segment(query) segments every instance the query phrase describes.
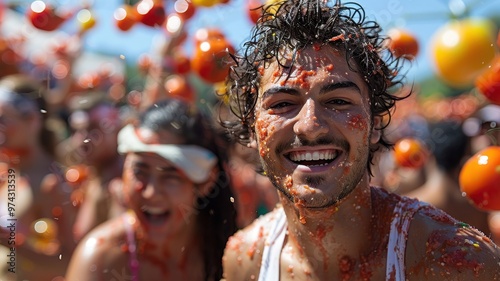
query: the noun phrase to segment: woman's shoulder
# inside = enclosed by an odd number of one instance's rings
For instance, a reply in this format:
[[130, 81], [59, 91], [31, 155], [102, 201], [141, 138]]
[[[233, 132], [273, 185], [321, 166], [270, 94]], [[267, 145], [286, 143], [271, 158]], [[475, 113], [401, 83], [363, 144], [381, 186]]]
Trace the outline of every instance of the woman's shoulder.
[[262, 259], [263, 251], [266, 241], [280, 216], [284, 214], [282, 207], [278, 205], [274, 210], [258, 218], [248, 226], [240, 230], [230, 237], [227, 243], [223, 259], [224, 273], [224, 278], [231, 280], [252, 280], [258, 277], [259, 270]]
[[67, 281], [78, 280], [80, 281], [101, 279], [108, 275], [112, 277], [114, 273], [117, 274], [124, 270], [127, 270], [127, 262], [129, 258], [129, 243], [127, 243], [127, 227], [126, 229], [127, 219], [130, 218], [128, 214], [123, 215], [108, 221], [98, 226], [87, 234], [79, 243], [71, 258], [70, 264], [68, 268]]

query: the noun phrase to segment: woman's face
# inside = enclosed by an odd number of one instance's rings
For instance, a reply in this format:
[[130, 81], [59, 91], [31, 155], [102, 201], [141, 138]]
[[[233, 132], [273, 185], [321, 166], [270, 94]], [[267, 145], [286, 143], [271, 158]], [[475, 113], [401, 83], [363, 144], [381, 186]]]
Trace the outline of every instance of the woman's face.
[[10, 103], [0, 102], [0, 147], [7, 149], [21, 149], [28, 148], [33, 142], [33, 140], [38, 140], [38, 130], [33, 127], [34, 123], [34, 115], [28, 116], [22, 116]]
[[[182, 235], [187, 228], [194, 225], [196, 212], [197, 186], [181, 171], [170, 162], [155, 153], [137, 153], [129, 152], [126, 157], [123, 174], [124, 194], [126, 203], [135, 212], [142, 227], [147, 233], [149, 237], [157, 237], [162, 240], [172, 235]], [[163, 133], [159, 135], [152, 132], [144, 132], [142, 142], [156, 143], [167, 144], [178, 144], [183, 142], [175, 135], [167, 136]]]

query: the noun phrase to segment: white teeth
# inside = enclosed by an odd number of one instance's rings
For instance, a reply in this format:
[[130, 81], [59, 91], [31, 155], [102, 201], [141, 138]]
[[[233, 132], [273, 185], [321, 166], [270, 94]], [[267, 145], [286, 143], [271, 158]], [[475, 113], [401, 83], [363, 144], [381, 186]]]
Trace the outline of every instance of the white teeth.
[[312, 156], [312, 160], [319, 160], [320, 158], [319, 159], [320, 155], [319, 157], [319, 152], [315, 151], [316, 152], [313, 152]]
[[332, 160], [336, 158], [339, 152], [335, 151], [315, 151], [313, 152], [292, 152], [289, 156], [292, 161], [302, 161], [321, 160]]
[[160, 215], [165, 213], [167, 211], [164, 208], [160, 207], [143, 206], [141, 209], [143, 211], [153, 215]]
[[306, 160], [310, 161], [311, 159], [312, 161], [312, 157], [311, 153], [307, 152], [306, 155]]

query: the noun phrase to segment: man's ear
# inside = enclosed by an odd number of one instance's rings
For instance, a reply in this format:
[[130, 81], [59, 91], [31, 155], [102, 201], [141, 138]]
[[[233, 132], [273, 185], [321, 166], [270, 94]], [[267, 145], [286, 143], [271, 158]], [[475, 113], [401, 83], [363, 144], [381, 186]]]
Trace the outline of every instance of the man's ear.
[[215, 183], [218, 179], [219, 173], [220, 171], [217, 165], [211, 170], [209, 177], [204, 183], [198, 184], [198, 195], [200, 198], [205, 197], [211, 192], [213, 187], [214, 187]]
[[381, 126], [382, 128], [382, 117], [380, 116], [375, 116], [373, 122], [373, 123], [370, 141], [372, 145], [378, 143], [381, 137], [382, 133]]

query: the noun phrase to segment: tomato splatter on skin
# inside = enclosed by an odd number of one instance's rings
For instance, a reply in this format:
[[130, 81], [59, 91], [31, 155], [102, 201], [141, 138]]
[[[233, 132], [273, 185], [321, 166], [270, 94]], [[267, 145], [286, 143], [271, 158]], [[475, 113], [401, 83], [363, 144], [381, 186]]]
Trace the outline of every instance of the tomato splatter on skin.
[[230, 237], [227, 244], [227, 248], [238, 253], [241, 253], [241, 251], [240, 247], [243, 242], [244, 236], [239, 232], [234, 235]]
[[289, 175], [288, 175], [285, 177], [284, 186], [286, 190], [290, 190], [293, 186], [293, 180], [291, 176]]
[[257, 249], [257, 243], [263, 238], [264, 234], [264, 227], [260, 225], [259, 230], [257, 237], [249, 248], [247, 252], [247, 254], [252, 261]]
[[297, 199], [297, 197], [294, 201], [294, 204], [297, 209], [299, 213], [299, 221], [301, 224], [305, 224], [306, 223], [305, 208], [306, 208], [305, 201], [304, 199]]
[[265, 75], [264, 74], [264, 69], [265, 71], [264, 65], [263, 67], [262, 65], [258, 67], [258, 71], [261, 76]]
[[313, 194], [317, 193], [316, 192], [316, 190], [311, 188], [311, 187], [308, 186], [310, 185], [305, 185], [302, 187], [310, 193]]
[[340, 258], [339, 263], [339, 268], [341, 276], [341, 280], [343, 281], [347, 281], [351, 279], [353, 277], [354, 273], [354, 267], [355, 261], [351, 258], [348, 256], [344, 256]]
[[348, 126], [351, 130], [355, 129], [356, 130], [366, 130], [368, 126], [366, 121], [361, 114], [357, 114], [355, 115], [350, 117], [348, 121], [347, 122]]
[[333, 64], [329, 64], [324, 67], [324, 68], [327, 72], [331, 72], [334, 68]]
[[[458, 228], [455, 235], [451, 236], [448, 230], [444, 229], [436, 230], [430, 235], [426, 243], [426, 252], [425, 263], [428, 265], [436, 265], [451, 269], [455, 269], [461, 272], [465, 269], [472, 270], [477, 277], [479, 273], [485, 266], [472, 258], [471, 253], [482, 250], [478, 241], [481, 237], [480, 232], [471, 227], [466, 228]], [[427, 266], [424, 272], [427, 275], [433, 273], [428, 269], [432, 266]]]

